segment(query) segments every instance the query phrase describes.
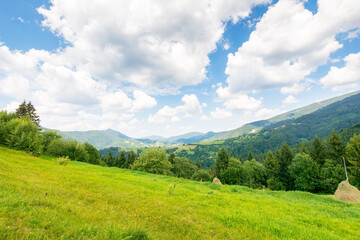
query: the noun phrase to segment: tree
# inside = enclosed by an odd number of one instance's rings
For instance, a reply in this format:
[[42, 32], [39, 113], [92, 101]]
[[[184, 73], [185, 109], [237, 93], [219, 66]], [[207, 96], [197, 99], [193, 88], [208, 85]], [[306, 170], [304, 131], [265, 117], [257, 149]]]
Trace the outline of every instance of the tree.
[[122, 150], [120, 153], [120, 155], [118, 165], [117, 167], [121, 168], [125, 168], [126, 166], [126, 159], [125, 152]]
[[295, 188], [296, 190], [309, 191], [314, 191], [318, 185], [319, 170], [319, 166], [310, 156], [310, 155], [303, 153], [298, 153], [294, 158], [290, 166], [289, 167], [289, 171], [291, 175], [294, 179]]
[[316, 161], [318, 164], [323, 165], [325, 161], [326, 157], [326, 151], [325, 147], [322, 143], [318, 136], [315, 136], [310, 154], [310, 155], [314, 161]]
[[173, 162], [171, 170], [174, 174], [174, 176], [183, 178], [190, 179], [193, 175], [195, 171], [194, 166], [191, 161], [192, 160], [185, 158], [181, 157], [175, 157], [174, 160], [174, 164]]
[[307, 148], [303, 142], [301, 145], [301, 148], [300, 153], [302, 153], [309, 154], [309, 152]]
[[290, 148], [286, 143], [287, 142], [283, 142], [282, 146], [279, 153], [279, 167], [280, 165], [279, 178], [280, 182], [283, 184], [286, 190], [291, 190], [293, 186], [293, 180], [289, 172], [289, 169], [288, 169], [291, 163], [293, 158], [293, 154]]
[[283, 187], [282, 186], [278, 178], [279, 173], [280, 169], [279, 161], [275, 157], [271, 151], [268, 151], [264, 164], [265, 169], [267, 177], [267, 184], [270, 189], [275, 190], [279, 190]]
[[360, 134], [358, 135], [354, 135], [350, 140], [346, 147], [346, 157], [350, 164], [349, 168], [351, 175], [351, 176], [355, 182], [353, 184], [357, 186], [360, 186]]
[[201, 165], [200, 161], [197, 157], [195, 164], [196, 169], [198, 170], [202, 168]]
[[220, 176], [222, 183], [231, 184], [241, 184], [243, 181], [243, 170], [241, 161], [232, 157], [229, 160], [229, 165], [227, 169], [221, 171], [221, 176]]
[[264, 165], [258, 162], [254, 159], [253, 159], [249, 161], [247, 160], [243, 163], [244, 179], [243, 185], [253, 188], [260, 188], [264, 186], [266, 182], [266, 175]]
[[16, 114], [14, 113], [9, 113], [6, 111], [0, 111], [0, 145], [7, 145], [10, 129], [8, 123], [13, 119], [17, 118]]
[[219, 176], [220, 176], [222, 170], [224, 170], [228, 168], [229, 161], [229, 157], [227, 151], [222, 147], [217, 154], [217, 156], [215, 164], [216, 175]]
[[89, 163], [99, 165], [100, 163], [100, 155], [98, 151], [94, 146], [87, 142], [84, 143], [85, 151], [87, 152], [89, 160], [88, 158], [88, 161]]
[[38, 126], [40, 125], [40, 121], [39, 117], [36, 113], [36, 109], [35, 108], [31, 103], [30, 100], [27, 104], [25, 100], [19, 106], [16, 110], [16, 114], [18, 118], [27, 117]]
[[193, 174], [192, 179], [197, 181], [206, 182], [211, 181], [211, 177], [207, 171], [202, 169], [201, 169], [197, 171]]
[[132, 169], [141, 171], [145, 171], [151, 173], [166, 175], [171, 175], [171, 164], [168, 160], [166, 156], [166, 154], [164, 150], [158, 150], [154, 148], [143, 151], [140, 155], [139, 158], [136, 160], [132, 166]]
[[126, 168], [131, 168], [131, 167], [135, 161], [136, 159], [136, 154], [132, 151], [128, 153], [126, 163]]
[[253, 155], [251, 151], [250, 151], [249, 150], [247, 157], [248, 162], [249, 161], [256, 158], [253, 157]]
[[17, 149], [26, 151], [38, 156], [42, 153], [42, 139], [40, 135], [40, 131], [37, 126], [37, 125], [25, 118], [19, 119], [16, 118], [11, 120], [8, 124], [9, 134], [7, 138], [7, 143], [9, 147]]
[[320, 169], [320, 181], [319, 185], [320, 191], [328, 193], [334, 193], [338, 186], [341, 181], [345, 180], [345, 174], [343, 166], [339, 164], [335, 164], [334, 161], [330, 160], [331, 159], [326, 159], [323, 165]]
[[43, 152], [46, 152], [49, 145], [53, 140], [57, 139], [61, 139], [62, 137], [57, 132], [48, 130], [44, 130], [46, 131], [42, 131], [41, 134], [42, 138]]
[[329, 153], [329, 157], [335, 161], [335, 163], [340, 164], [341, 164], [342, 160], [342, 156], [344, 156], [345, 152], [345, 147], [343, 142], [340, 137], [333, 129], [329, 139], [328, 144], [330, 150]]
[[113, 166], [113, 160], [114, 160], [111, 152], [109, 152], [106, 158], [106, 163], [108, 167], [109, 165], [109, 167]]

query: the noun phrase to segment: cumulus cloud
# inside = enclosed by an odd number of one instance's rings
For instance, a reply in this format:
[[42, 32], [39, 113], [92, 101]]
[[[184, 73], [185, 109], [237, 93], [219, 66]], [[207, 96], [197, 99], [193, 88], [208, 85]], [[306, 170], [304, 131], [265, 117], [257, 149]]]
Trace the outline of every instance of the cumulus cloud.
[[298, 103], [300, 101], [294, 97], [295, 96], [290, 95], [289, 96], [285, 98], [282, 102], [287, 105], [294, 104], [294, 103]]
[[297, 94], [304, 91], [306, 87], [308, 87], [306, 83], [296, 83], [293, 85], [288, 87], [286, 86], [287, 87], [282, 87], [280, 91], [283, 94]]
[[340, 68], [333, 66], [330, 70], [327, 75], [320, 79], [320, 83], [326, 88], [330, 88], [335, 91], [341, 90], [349, 88], [354, 88], [359, 86], [360, 78], [360, 52], [355, 54], [350, 54], [344, 58], [345, 66]]
[[249, 40], [242, 45], [235, 54], [228, 54], [228, 61], [225, 73], [229, 75], [227, 80], [228, 86], [231, 92], [268, 89], [293, 86], [303, 80], [305, 76], [316, 70], [318, 66], [326, 63], [329, 59], [330, 54], [343, 46], [336, 39], [337, 33], [346, 32], [360, 26], [360, 2], [355, 2], [351, 0], [318, 0], [318, 12], [315, 14], [304, 8], [303, 2], [296, 0], [280, 0], [265, 13], [260, 21], [256, 24], [256, 28], [251, 34]]
[[133, 105], [133, 111], [139, 111], [151, 108], [156, 106], [157, 105], [157, 101], [152, 97], [148, 95], [145, 92], [137, 90], [133, 93], [135, 100], [134, 98]]
[[216, 107], [215, 111], [213, 111], [210, 113], [212, 118], [218, 119], [229, 118], [232, 116], [232, 112], [231, 111], [227, 111], [227, 110]]
[[180, 118], [189, 118], [202, 113], [202, 108], [206, 106], [206, 105], [200, 103], [196, 95], [192, 94], [191, 95], [185, 94], [181, 99], [184, 104], [173, 108], [166, 105], [157, 112], [154, 115], [150, 114], [148, 118], [148, 122], [153, 123], [162, 123], [171, 121], [172, 122], [176, 122], [180, 120]]
[[70, 45], [61, 53], [70, 65], [74, 65], [77, 69], [89, 72], [92, 76], [115, 83], [124, 82], [130, 82], [143, 87], [161, 87], [191, 85], [201, 83], [206, 77], [206, 67], [209, 63], [208, 54], [216, 49], [216, 45], [224, 31], [224, 22], [230, 20], [236, 22], [240, 18], [248, 16], [253, 5], [267, 2], [267, 0], [253, 0], [241, 1], [231, 0], [224, 3], [216, 1], [206, 0], [193, 1], [187, 0], [177, 2], [156, 0], [152, 1], [111, 1], [93, 0], [85, 5], [83, 1], [59, 0], [53, 0], [50, 8], [42, 7], [38, 8], [38, 12], [44, 16], [43, 25], [66, 40]]

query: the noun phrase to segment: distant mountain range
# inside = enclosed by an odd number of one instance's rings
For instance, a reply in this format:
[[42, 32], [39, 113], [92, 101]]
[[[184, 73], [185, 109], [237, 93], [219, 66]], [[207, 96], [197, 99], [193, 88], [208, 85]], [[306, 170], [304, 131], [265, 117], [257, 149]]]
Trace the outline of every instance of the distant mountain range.
[[192, 132], [167, 138], [159, 136], [149, 136], [145, 138], [132, 138], [112, 129], [104, 130], [80, 131], [58, 131], [64, 137], [74, 139], [81, 142], [88, 142], [92, 144], [97, 148], [100, 149], [112, 147], [129, 148], [136, 148], [156, 146], [165, 146], [180, 145], [192, 143], [207, 142], [222, 140], [247, 135], [251, 133], [256, 133], [270, 126], [274, 126], [278, 123], [283, 123], [287, 121], [293, 120], [317, 111], [331, 104], [338, 102], [355, 95], [360, 94], [360, 91], [350, 93], [322, 101], [285, 113], [279, 115], [266, 120], [256, 121], [242, 126], [234, 130], [217, 133], [213, 132], [202, 133], [198, 132]]

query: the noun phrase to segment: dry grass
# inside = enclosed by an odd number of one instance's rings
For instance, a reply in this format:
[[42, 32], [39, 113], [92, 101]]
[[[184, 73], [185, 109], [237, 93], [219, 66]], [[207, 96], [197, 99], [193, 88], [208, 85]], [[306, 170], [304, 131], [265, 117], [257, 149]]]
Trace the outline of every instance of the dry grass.
[[344, 181], [340, 183], [335, 193], [335, 199], [340, 200], [347, 202], [353, 202], [355, 203], [360, 202], [360, 192], [357, 188], [353, 186], [347, 181]]

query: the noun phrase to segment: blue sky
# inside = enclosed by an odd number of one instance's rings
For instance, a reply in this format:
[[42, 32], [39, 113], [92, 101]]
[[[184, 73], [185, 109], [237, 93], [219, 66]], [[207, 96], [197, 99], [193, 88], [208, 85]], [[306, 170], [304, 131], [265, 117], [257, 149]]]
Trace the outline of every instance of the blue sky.
[[0, 2], [0, 109], [13, 110], [24, 100], [31, 100], [39, 113], [43, 127], [65, 130], [115, 129], [132, 137], [144, 137], [152, 135], [170, 136], [193, 131], [221, 131], [234, 129], [252, 121], [263, 119], [321, 100], [360, 89], [360, 2], [352, 0], [287, 0], [271, 1], [267, 0], [221, 1], [206, 0], [192, 1], [110, 1], [93, 0], [84, 2], [67, 0], [37, 1], [15, 0]]

